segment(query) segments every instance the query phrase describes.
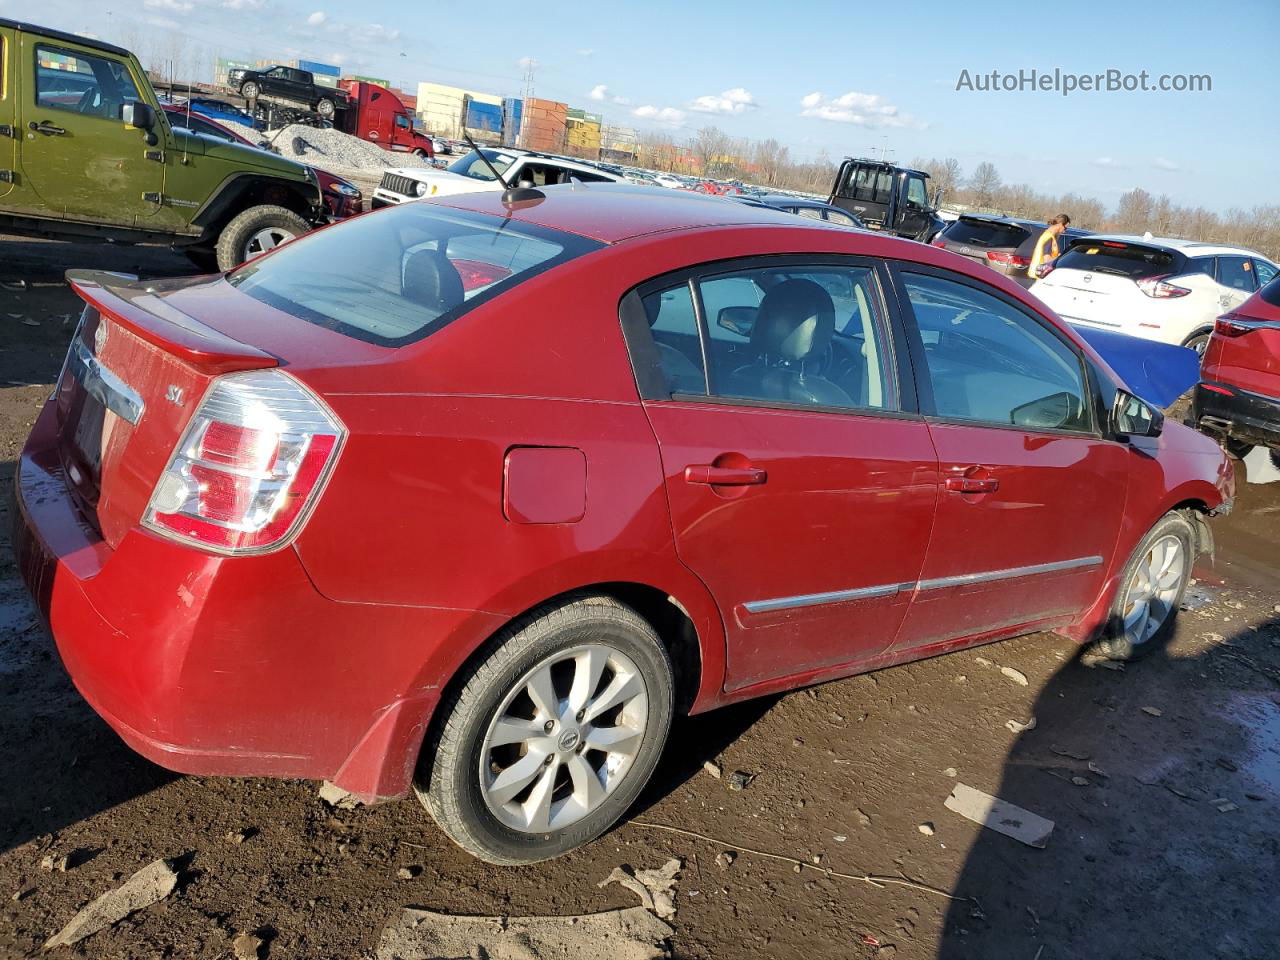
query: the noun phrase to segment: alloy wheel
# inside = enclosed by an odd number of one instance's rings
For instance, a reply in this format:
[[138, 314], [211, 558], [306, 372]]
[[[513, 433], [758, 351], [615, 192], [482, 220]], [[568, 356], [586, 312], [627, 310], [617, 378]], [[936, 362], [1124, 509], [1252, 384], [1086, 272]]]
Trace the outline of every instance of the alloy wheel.
[[1137, 564], [1127, 585], [1122, 617], [1125, 637], [1135, 647], [1148, 641], [1170, 617], [1181, 588], [1185, 573], [1184, 550], [1181, 540], [1174, 535], [1167, 535], [1155, 541]]
[[524, 833], [542, 833], [567, 827], [596, 810], [630, 772], [643, 741], [648, 718], [648, 691], [636, 663], [618, 650], [602, 644], [585, 644], [557, 652], [534, 666], [514, 684], [489, 723], [481, 748], [478, 774], [485, 804], [503, 825]]
[[248, 260], [272, 249], [295, 238], [295, 234], [287, 229], [273, 226], [264, 228], [253, 233], [246, 242], [243, 259]]

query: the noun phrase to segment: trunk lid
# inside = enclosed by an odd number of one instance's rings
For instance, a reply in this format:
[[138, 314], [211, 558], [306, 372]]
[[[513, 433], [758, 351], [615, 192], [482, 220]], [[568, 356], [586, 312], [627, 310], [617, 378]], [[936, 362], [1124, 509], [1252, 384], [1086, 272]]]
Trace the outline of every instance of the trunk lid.
[[88, 271], [68, 271], [68, 281], [87, 304], [72, 342], [55, 393], [60, 455], [68, 486], [86, 515], [113, 549], [141, 518], [156, 483], [186, 425], [212, 379], [220, 374], [278, 366], [279, 360], [269, 353], [231, 338], [171, 307], [152, 286], [122, 275]]

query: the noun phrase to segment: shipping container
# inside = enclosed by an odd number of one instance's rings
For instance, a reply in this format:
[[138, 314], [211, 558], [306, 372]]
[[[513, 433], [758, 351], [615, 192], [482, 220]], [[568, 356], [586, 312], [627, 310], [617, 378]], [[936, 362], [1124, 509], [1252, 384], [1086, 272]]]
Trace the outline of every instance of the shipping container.
[[430, 133], [451, 138], [459, 138], [462, 134], [462, 127], [464, 104], [463, 98], [468, 92], [460, 88], [434, 83], [420, 83], [418, 87], [417, 110], [423, 128]]
[[339, 78], [329, 75], [313, 74], [313, 79], [316, 86], [324, 87], [334, 89], [338, 88], [340, 84]]
[[[369, 83], [383, 87], [390, 88], [391, 84], [388, 80], [359, 75], [349, 75], [343, 79]], [[402, 101], [404, 100], [404, 96], [400, 94]]]
[[465, 102], [465, 119], [464, 126], [474, 136], [482, 136], [488, 139], [501, 135], [502, 129], [503, 114], [501, 106], [477, 101], [469, 98]]
[[335, 82], [341, 77], [341, 69], [339, 66], [306, 60], [297, 60], [297, 69], [307, 70], [318, 78], [321, 76], [332, 77]]
[[506, 146], [517, 146], [520, 142], [523, 114], [523, 101], [518, 98], [509, 97], [503, 99], [503, 134], [502, 143]]
[[232, 70], [239, 69], [246, 70], [255, 69], [255, 65], [249, 61], [225, 58], [216, 58], [214, 80], [215, 84], [222, 86], [227, 85], [229, 74]]

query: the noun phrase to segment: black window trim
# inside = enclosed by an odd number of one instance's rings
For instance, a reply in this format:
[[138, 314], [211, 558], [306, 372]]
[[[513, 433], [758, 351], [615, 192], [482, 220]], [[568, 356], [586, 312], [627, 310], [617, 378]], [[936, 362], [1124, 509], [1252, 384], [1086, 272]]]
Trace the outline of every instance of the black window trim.
[[[961, 273], [910, 261], [886, 260], [892, 284], [891, 290], [903, 315], [907, 342], [922, 416], [930, 423], [946, 424], [1015, 431], [1039, 435], [1114, 440], [1103, 431], [1107, 410], [1098, 373], [1083, 350], [1067, 334], [1030, 307], [1004, 291]], [[1087, 431], [1062, 428], [1033, 428], [1022, 425], [937, 415], [922, 336], [906, 289], [903, 274], [921, 274], [956, 283], [994, 297], [1030, 319], [1058, 340], [1076, 357], [1081, 369], [1083, 387], [1089, 392], [1091, 429]]]
[[[709, 261], [667, 272], [636, 285], [624, 293], [619, 303], [619, 317], [641, 400], [736, 406], [805, 412], [917, 420], [921, 418], [917, 385], [908, 355], [909, 345], [884, 260], [860, 254], [810, 253], [787, 253], [755, 255]], [[773, 400], [719, 396], [711, 393], [707, 345], [710, 336], [697, 282], [717, 275], [788, 265], [868, 267], [876, 279], [884, 322], [885, 372], [894, 391], [895, 409], [831, 406]], [[705, 394], [670, 392], [641, 299], [651, 293], [670, 289], [688, 284], [700, 336]]]

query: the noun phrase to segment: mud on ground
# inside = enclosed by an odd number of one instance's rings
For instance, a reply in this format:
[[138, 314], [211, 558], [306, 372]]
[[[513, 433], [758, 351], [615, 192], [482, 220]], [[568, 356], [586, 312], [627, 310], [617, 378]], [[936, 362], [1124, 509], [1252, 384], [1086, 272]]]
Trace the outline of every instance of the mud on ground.
[[[9, 476], [20, 445], [57, 372], [78, 308], [59, 277], [66, 262], [156, 274], [189, 272], [185, 261], [162, 251], [0, 240], [0, 530], [0, 771], [0, 958], [31, 956], [85, 904], [156, 858], [177, 858], [181, 880], [173, 895], [60, 954], [98, 958], [229, 957], [235, 935], [252, 931], [269, 957], [372, 957], [382, 930], [404, 905], [457, 914], [575, 914], [636, 905], [625, 889], [597, 886], [619, 863], [649, 868], [682, 858], [673, 949], [679, 957], [1004, 958], [1273, 958], [1280, 943], [1280, 919], [1274, 906], [1280, 788], [1280, 483], [1242, 484], [1236, 513], [1218, 524], [1219, 559], [1201, 578], [1168, 651], [1122, 671], [1082, 666], [1071, 643], [1048, 634], [1026, 637], [684, 720], [653, 785], [632, 818], [580, 852], [550, 863], [512, 870], [483, 865], [452, 847], [412, 799], [369, 809], [333, 810], [318, 799], [314, 782], [180, 777], [134, 756], [79, 698], [17, 582], [7, 546]], [[942, 806], [957, 781], [1002, 797], [1056, 822], [1046, 850], [1031, 849], [963, 819]], [[834, 878], [822, 870], [912, 879], [939, 891]], [[743, 852], [716, 860], [733, 845], [792, 858], [785, 862]], [[729, 788], [735, 770], [755, 775], [743, 791]], [[40, 865], [71, 853], [66, 872]], [[1003, 665], [1027, 677], [1025, 687], [999, 671]], [[663, 831], [654, 824], [695, 831], [708, 839]], [[1034, 719], [1035, 727], [1017, 734], [1006, 725]], [[702, 769], [709, 759], [722, 770], [719, 780]]]

